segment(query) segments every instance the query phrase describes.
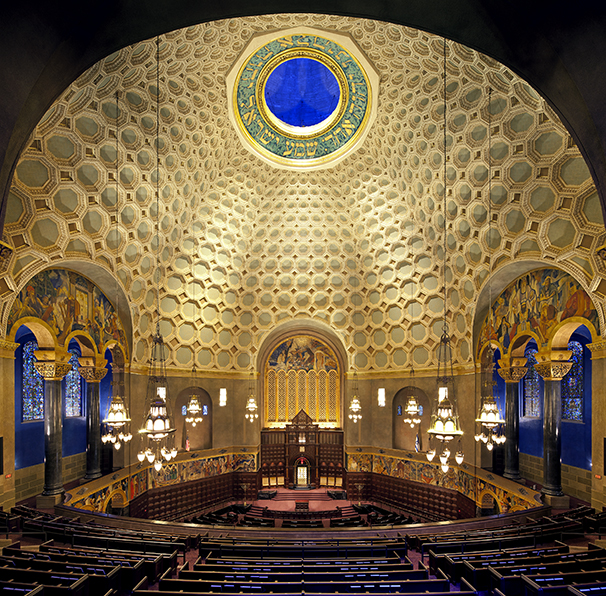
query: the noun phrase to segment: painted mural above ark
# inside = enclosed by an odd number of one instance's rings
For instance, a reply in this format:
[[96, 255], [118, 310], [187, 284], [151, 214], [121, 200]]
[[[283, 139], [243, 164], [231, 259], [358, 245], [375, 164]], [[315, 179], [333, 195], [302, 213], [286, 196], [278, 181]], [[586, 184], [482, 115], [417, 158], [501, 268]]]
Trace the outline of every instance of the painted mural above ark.
[[84, 333], [91, 337], [99, 353], [103, 353], [106, 345], [110, 342], [119, 343], [126, 351], [127, 343], [124, 328], [112, 304], [102, 291], [91, 281], [78, 273], [61, 269], [49, 269], [41, 272], [32, 278], [22, 289], [16, 297], [11, 309], [8, 320], [9, 332], [16, 323], [26, 318], [40, 319], [51, 329], [59, 345], [63, 345], [70, 334], [78, 332]]
[[547, 345], [559, 324], [567, 319], [576, 320], [583, 319], [591, 324], [595, 329], [599, 329], [598, 313], [589, 296], [573, 277], [558, 269], [546, 268], [532, 271], [518, 278], [503, 291], [493, 303], [493, 319], [487, 318], [482, 325], [478, 347], [478, 356], [489, 340], [498, 342], [503, 350], [503, 354], [507, 353], [515, 337], [525, 335], [534, 337], [539, 347]]

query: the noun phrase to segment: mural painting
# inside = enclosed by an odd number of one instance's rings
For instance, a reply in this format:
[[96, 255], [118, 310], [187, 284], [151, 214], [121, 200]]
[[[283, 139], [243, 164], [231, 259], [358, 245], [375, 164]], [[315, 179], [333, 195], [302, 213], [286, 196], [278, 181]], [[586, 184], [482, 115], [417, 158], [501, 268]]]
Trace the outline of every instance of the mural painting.
[[180, 483], [237, 471], [246, 472], [255, 472], [257, 468], [256, 453], [236, 453], [165, 464], [159, 473], [151, 466], [135, 472], [123, 478], [84, 497], [79, 494], [83, 489], [74, 494], [66, 493], [66, 504], [80, 509], [103, 512], [110, 496], [117, 492], [123, 493], [130, 501], [150, 489]]
[[538, 269], [522, 276], [505, 289], [493, 304], [494, 323], [487, 319], [483, 324], [478, 345], [478, 353], [489, 340], [495, 340], [507, 351], [515, 336], [524, 332], [534, 333], [539, 339], [539, 345], [547, 345], [553, 328], [559, 323], [573, 317], [582, 317], [591, 322], [595, 328], [599, 328], [598, 314], [587, 293], [568, 273], [555, 269]]
[[127, 345], [125, 332], [114, 308], [102, 291], [89, 280], [80, 275], [66, 270], [50, 269], [41, 272], [31, 279], [17, 296], [10, 312], [8, 322], [9, 330], [20, 318], [33, 317], [43, 320], [53, 331], [59, 344], [63, 344], [71, 332], [84, 331], [92, 337], [99, 352], [102, 353], [104, 345], [110, 340], [114, 340], [124, 347]]
[[372, 472], [372, 455], [368, 454], [364, 454], [360, 453], [353, 454], [349, 453], [351, 454], [346, 454], [347, 458], [347, 470], [351, 472]]
[[520, 495], [512, 493], [486, 480], [478, 478], [466, 471], [464, 464], [461, 468], [453, 468], [446, 474], [441, 473], [439, 464], [431, 463], [421, 460], [406, 460], [396, 456], [364, 453], [347, 453], [347, 472], [371, 472], [426, 484], [438, 485], [448, 489], [454, 490], [475, 501], [481, 492], [488, 490], [495, 495], [501, 510], [522, 510], [537, 506], [539, 503], [534, 501], [533, 496], [522, 487], [519, 489]]
[[338, 364], [335, 356], [332, 350], [322, 342], [314, 338], [306, 336], [296, 336], [285, 341], [274, 349], [267, 362], [267, 369], [290, 371], [288, 370], [324, 371], [338, 370]]

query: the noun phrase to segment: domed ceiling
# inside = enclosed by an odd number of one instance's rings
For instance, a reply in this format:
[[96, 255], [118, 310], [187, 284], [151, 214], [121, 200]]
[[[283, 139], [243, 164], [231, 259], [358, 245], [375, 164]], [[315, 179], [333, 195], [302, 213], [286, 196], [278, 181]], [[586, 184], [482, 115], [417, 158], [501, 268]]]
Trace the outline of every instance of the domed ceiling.
[[[163, 280], [160, 297], [161, 330], [170, 348], [169, 366], [246, 371], [264, 337], [281, 322], [295, 318], [320, 320], [338, 333], [359, 370], [382, 372], [409, 366], [413, 358], [416, 368], [432, 367], [442, 328], [443, 150], [442, 39], [423, 32], [380, 22], [332, 16], [276, 15], [213, 22], [170, 33], [160, 38], [160, 256]], [[571, 273], [589, 290], [606, 295], [606, 269], [593, 254], [605, 237], [599, 200], [584, 161], [558, 118], [530, 87], [502, 65], [466, 47], [447, 42], [448, 189], [446, 210], [448, 261], [446, 274], [448, 318], [458, 365], [472, 363], [472, 325], [479, 292], [486, 281], [491, 257], [493, 271], [520, 260], [544, 260]], [[3, 239], [17, 250], [5, 281], [10, 290], [20, 289], [37, 271], [65, 260], [95, 263], [116, 273], [130, 302], [133, 321], [133, 364], [146, 365], [155, 324], [156, 205], [155, 201], [156, 43], [152, 39], [117, 52], [88, 70], [65, 91], [39, 123], [15, 171]], [[318, 170], [282, 170], [257, 157], [243, 143], [229, 114], [227, 76], [255, 37], [300, 26], [315, 28], [327, 39], [333, 32], [350, 37], [380, 76], [375, 117], [362, 144], [334, 166]], [[488, 114], [492, 121], [492, 227], [488, 222]], [[4, 326], [13, 296], [9, 291], [2, 296]], [[119, 164], [119, 199], [114, 175]], [[115, 92], [121, 93], [116, 113]]]

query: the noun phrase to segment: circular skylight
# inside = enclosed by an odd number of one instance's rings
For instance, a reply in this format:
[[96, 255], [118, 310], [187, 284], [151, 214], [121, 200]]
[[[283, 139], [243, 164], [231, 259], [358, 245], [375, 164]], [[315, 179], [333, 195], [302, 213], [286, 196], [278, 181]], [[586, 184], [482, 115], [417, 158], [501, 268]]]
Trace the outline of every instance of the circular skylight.
[[275, 67], [265, 82], [264, 97], [268, 110], [275, 119], [286, 128], [292, 128], [294, 133], [299, 129], [303, 132], [310, 132], [310, 127], [322, 126], [337, 111], [341, 95], [339, 83], [335, 75], [329, 68], [319, 61], [308, 58], [294, 58], [285, 61]]
[[354, 43], [346, 36], [335, 34], [328, 38], [313, 29], [302, 27], [282, 32], [264, 35], [254, 39], [227, 77], [230, 102], [230, 113], [241, 139], [254, 153], [275, 165], [286, 168], [314, 168], [330, 166], [346, 156], [360, 144], [376, 111], [376, 107], [373, 97], [378, 85], [378, 76]]

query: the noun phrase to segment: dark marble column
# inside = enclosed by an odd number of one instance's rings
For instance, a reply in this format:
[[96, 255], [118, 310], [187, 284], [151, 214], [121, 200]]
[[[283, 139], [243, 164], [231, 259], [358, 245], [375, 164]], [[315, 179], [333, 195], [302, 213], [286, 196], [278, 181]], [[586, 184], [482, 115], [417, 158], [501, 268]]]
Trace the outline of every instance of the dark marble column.
[[62, 386], [61, 381], [71, 368], [69, 363], [41, 360], [42, 356], [37, 351], [36, 356], [40, 360], [34, 364], [37, 370], [45, 380], [44, 399], [44, 418], [45, 452], [44, 483], [42, 496], [55, 496], [63, 493], [62, 462]]
[[499, 368], [498, 373], [505, 380], [506, 386], [505, 429], [505, 434], [506, 440], [504, 445], [505, 453], [505, 467], [503, 476], [516, 481], [521, 480], [521, 476], [519, 470], [519, 382], [525, 375], [527, 371], [525, 358], [513, 360], [512, 366]]
[[81, 359], [82, 366], [78, 370], [86, 382], [87, 437], [86, 468], [85, 480], [91, 480], [101, 476], [101, 430], [100, 407], [100, 392], [99, 390], [100, 382], [105, 376], [107, 372], [107, 368], [90, 366]]
[[[541, 493], [556, 497], [564, 496], [561, 484], [561, 394], [561, 380], [570, 370], [572, 363], [561, 360], [544, 361], [540, 360], [534, 367], [544, 380], [544, 402], [543, 414], [544, 418], [543, 475], [543, 487]], [[570, 352], [562, 352], [558, 356], [570, 358]]]

